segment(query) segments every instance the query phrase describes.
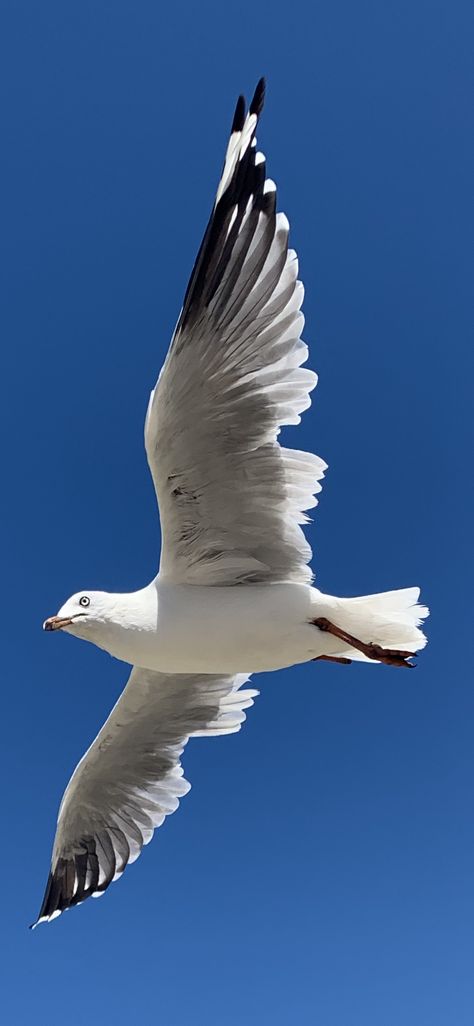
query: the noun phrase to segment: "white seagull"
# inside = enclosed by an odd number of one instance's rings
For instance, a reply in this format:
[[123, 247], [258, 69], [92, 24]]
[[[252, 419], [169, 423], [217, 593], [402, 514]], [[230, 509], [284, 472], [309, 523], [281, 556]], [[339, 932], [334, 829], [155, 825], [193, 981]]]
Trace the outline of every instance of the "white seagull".
[[429, 611], [418, 603], [418, 587], [355, 598], [340, 598], [324, 594], [312, 586], [311, 551], [300, 526], [308, 520], [303, 512], [316, 505], [326, 464], [315, 455], [282, 447], [278, 441], [281, 425], [298, 424], [318, 377], [303, 367], [309, 352], [301, 338], [303, 293], [295, 251], [288, 248], [289, 223], [284, 213], [276, 213], [276, 186], [267, 176], [264, 155], [256, 150], [255, 130], [265, 97], [262, 79], [247, 112], [243, 96], [238, 100], [217, 195], [166, 359], [150, 399], [145, 424], [145, 446], [160, 509], [162, 544], [159, 574], [149, 585], [133, 593], [115, 594], [83, 590], [73, 595], [43, 627], [50, 632], [59, 629], [93, 643], [133, 667], [127, 685], [97, 737], [76, 768], [60, 805], [49, 878], [37, 923], [54, 919], [64, 910], [103, 893], [136, 857], [188, 789], [179, 760], [188, 738], [238, 732], [257, 691], [244, 687], [252, 671], [269, 671], [322, 658], [339, 663], [364, 660], [409, 667], [409, 657], [427, 643], [418, 625]]

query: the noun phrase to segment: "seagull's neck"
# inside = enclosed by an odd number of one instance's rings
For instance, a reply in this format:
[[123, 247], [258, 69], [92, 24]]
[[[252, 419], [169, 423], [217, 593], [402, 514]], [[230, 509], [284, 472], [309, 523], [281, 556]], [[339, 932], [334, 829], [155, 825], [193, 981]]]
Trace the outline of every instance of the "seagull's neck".
[[110, 615], [106, 621], [114, 627], [119, 627], [125, 631], [146, 631], [156, 628], [157, 610], [157, 592], [153, 582], [144, 588], [134, 592], [124, 593], [115, 593], [110, 595], [111, 602]]

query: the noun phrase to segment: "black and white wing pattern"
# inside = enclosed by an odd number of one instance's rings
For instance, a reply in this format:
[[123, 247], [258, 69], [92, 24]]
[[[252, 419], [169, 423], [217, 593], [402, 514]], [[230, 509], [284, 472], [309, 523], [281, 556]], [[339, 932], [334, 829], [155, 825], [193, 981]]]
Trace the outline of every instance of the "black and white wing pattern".
[[180, 756], [189, 737], [219, 735], [238, 731], [245, 717], [245, 709], [253, 704], [257, 690], [240, 688], [249, 680], [246, 674], [228, 677], [213, 675], [170, 675], [134, 668], [124, 691], [97, 737], [76, 768], [61, 801], [48, 883], [36, 924], [56, 918], [63, 911], [93, 896], [100, 896], [113, 881], [120, 877], [128, 863], [135, 861], [165, 817], [177, 809], [180, 798], [188, 792], [190, 785], [183, 777]]
[[314, 506], [326, 464], [314, 455], [281, 447], [277, 439], [282, 425], [299, 423], [301, 412], [310, 405], [309, 394], [318, 381], [314, 372], [302, 368], [309, 351], [301, 339], [303, 287], [299, 280], [296, 253], [288, 247], [289, 224], [284, 214], [276, 212], [276, 185], [266, 177], [265, 158], [256, 148], [255, 132], [264, 97], [264, 81], [260, 81], [247, 114], [242, 96], [238, 102], [214, 208], [187, 288], [183, 308], [157, 385], [151, 396], [145, 426], [145, 445], [159, 503], [162, 532], [161, 576], [180, 583], [211, 585], [309, 581], [311, 551], [300, 525], [306, 521], [304, 511]]

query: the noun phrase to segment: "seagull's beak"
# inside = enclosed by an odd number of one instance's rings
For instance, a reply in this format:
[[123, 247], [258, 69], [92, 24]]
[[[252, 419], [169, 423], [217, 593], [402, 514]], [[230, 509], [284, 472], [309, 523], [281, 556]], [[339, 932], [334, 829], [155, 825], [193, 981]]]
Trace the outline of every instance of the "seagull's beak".
[[45, 620], [43, 624], [43, 629], [46, 631], [53, 631], [58, 630], [64, 627], [71, 625], [73, 622], [72, 618], [63, 617], [57, 616], [52, 616]]

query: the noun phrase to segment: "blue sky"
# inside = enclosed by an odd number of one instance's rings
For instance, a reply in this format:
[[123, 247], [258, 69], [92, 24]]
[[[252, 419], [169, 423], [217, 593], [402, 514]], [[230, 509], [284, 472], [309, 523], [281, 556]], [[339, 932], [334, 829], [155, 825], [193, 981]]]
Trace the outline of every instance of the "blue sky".
[[[2, 850], [3, 1017], [12, 1026], [147, 1022], [178, 1026], [472, 1026], [474, 1012], [473, 745], [471, 533], [472, 529], [472, 300], [469, 295], [473, 145], [469, 111], [473, 74], [469, 62], [470, 4], [424, 0], [243, 3], [230, 8], [207, 1], [163, 7], [148, 0], [41, 4], [4, 0], [1, 17], [3, 257], [2, 341], [3, 543], [2, 623], [4, 707], [2, 758], [4, 840]], [[301, 427], [287, 431], [286, 442], [318, 452], [330, 466], [310, 536], [319, 586], [335, 594], [355, 594], [420, 583], [432, 611], [429, 646], [410, 675], [386, 667], [311, 665], [257, 678], [262, 693], [239, 736], [192, 742], [185, 754], [185, 771], [194, 788], [117, 887], [46, 927], [28, 932], [42, 897], [59, 799], [70, 772], [103, 721], [126, 679], [127, 668], [72, 638], [42, 635], [41, 623], [72, 592], [84, 587], [128, 591], [149, 581], [158, 566], [159, 530], [141, 437], [147, 397], [162, 362], [213, 197], [236, 96], [252, 89], [263, 72], [269, 85], [259, 138], [291, 225], [306, 288], [306, 338], [321, 381]]]

